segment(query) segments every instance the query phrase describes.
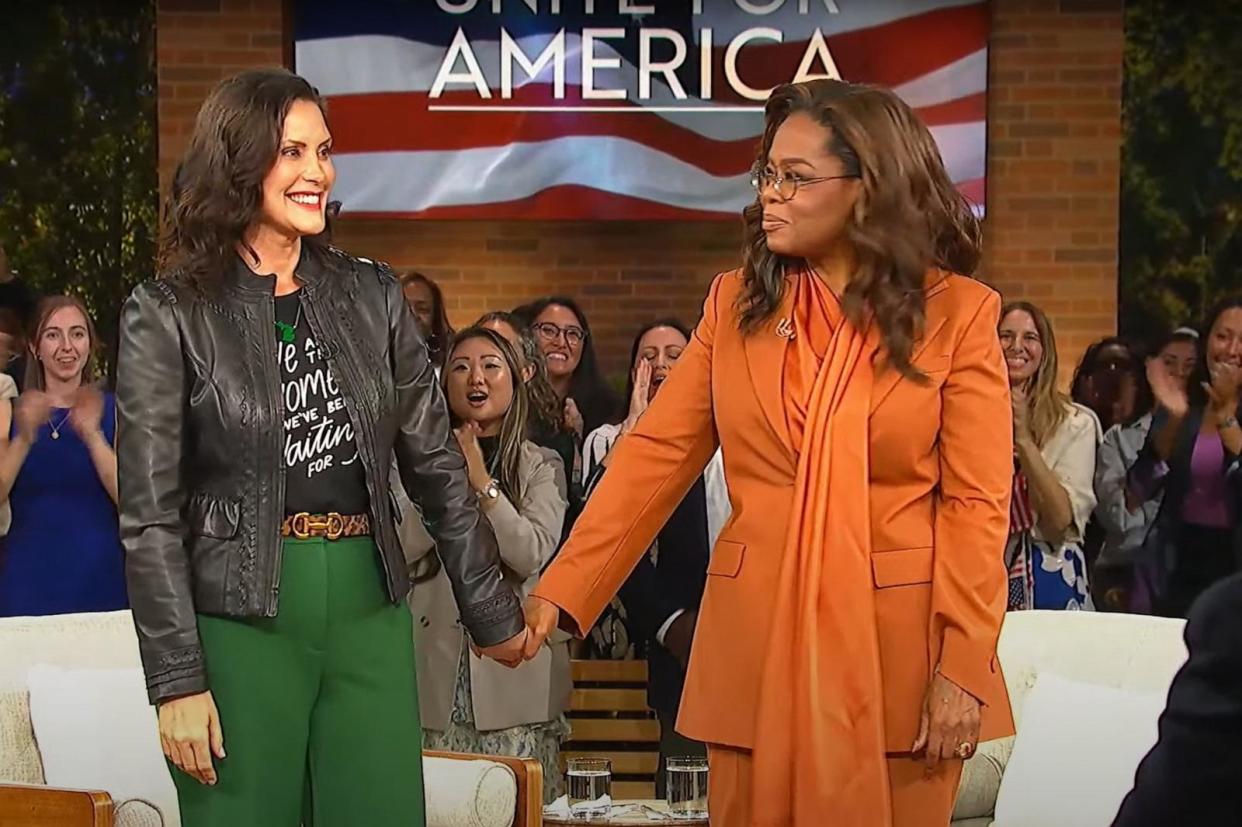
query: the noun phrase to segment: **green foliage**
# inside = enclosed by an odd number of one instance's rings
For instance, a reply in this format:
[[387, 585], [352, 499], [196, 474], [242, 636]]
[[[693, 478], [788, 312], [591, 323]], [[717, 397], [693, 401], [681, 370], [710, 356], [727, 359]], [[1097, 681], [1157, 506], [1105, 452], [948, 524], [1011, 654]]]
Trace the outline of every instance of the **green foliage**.
[[1199, 322], [1217, 298], [1242, 290], [1242, 70], [1242, 0], [1131, 0], [1127, 3], [1120, 255], [1120, 313], [1122, 333], [1141, 337], [1182, 324]]
[[84, 299], [95, 318], [107, 355], [114, 353], [120, 305], [134, 283], [152, 274], [156, 240], [158, 186], [157, 177], [153, 3], [54, 0], [41, 4], [22, 2], [6, 7], [0, 34], [0, 238], [13, 268], [38, 294], [75, 293]]

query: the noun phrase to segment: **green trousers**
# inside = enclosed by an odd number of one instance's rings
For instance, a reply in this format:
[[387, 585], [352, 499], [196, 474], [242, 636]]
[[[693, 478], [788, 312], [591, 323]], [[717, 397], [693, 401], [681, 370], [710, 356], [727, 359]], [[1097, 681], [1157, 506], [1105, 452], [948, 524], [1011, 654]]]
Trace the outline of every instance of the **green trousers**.
[[274, 618], [236, 619], [199, 615], [198, 622], [210, 687], [220, 715], [226, 759], [215, 759], [218, 784], [206, 787], [172, 766], [184, 827], [423, 827], [425, 821], [421, 758], [421, 740], [410, 613], [406, 605], [388, 601], [377, 550], [371, 537], [335, 540], [287, 540], [284, 544], [278, 615]]

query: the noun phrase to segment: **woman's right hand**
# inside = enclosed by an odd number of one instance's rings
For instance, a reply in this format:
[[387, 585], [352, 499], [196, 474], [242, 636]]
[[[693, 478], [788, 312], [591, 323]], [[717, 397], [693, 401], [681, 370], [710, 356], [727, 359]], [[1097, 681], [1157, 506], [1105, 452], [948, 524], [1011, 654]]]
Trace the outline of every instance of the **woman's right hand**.
[[16, 433], [32, 444], [37, 438], [39, 429], [48, 421], [52, 411], [52, 403], [50, 397], [42, 391], [31, 389], [21, 394], [16, 401], [13, 414], [16, 427]]
[[1146, 371], [1149, 384], [1157, 404], [1176, 418], [1183, 418], [1189, 410], [1189, 403], [1186, 391], [1182, 385], [1171, 373], [1163, 361], [1158, 358], [1151, 358], [1147, 360]]
[[621, 433], [627, 433], [635, 427], [638, 421], [648, 408], [652, 373], [651, 362], [646, 359], [641, 359], [635, 371], [633, 391], [629, 403], [629, 409], [627, 417], [622, 426]]
[[158, 721], [161, 744], [166, 757], [182, 771], [204, 784], [213, 785], [217, 782], [217, 776], [212, 760], [213, 755], [220, 760], [226, 757], [219, 715], [210, 690], [162, 702], [158, 708]]

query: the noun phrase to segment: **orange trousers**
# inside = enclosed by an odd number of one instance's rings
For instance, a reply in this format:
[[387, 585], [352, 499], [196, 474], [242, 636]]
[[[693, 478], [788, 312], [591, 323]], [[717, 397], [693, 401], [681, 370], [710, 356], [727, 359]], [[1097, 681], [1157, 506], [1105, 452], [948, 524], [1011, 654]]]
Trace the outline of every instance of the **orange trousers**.
[[[943, 762], [931, 776], [927, 775], [923, 764], [905, 756], [887, 758], [893, 814], [893, 827], [946, 827], [950, 823], [963, 764], [960, 760]], [[710, 827], [753, 827], [753, 795], [751, 779], [751, 751], [727, 747], [708, 745]], [[834, 823], [831, 814], [826, 814], [825, 824]]]

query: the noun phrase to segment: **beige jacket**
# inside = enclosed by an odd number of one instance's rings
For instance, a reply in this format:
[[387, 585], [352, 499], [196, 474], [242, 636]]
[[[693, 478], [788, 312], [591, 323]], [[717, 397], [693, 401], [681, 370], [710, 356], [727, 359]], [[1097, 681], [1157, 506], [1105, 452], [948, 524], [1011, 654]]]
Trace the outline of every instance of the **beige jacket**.
[[[524, 600], [538, 581], [542, 569], [556, 551], [567, 506], [565, 473], [559, 457], [526, 442], [519, 466], [523, 495], [516, 507], [504, 495], [485, 512], [496, 533], [505, 577]], [[470, 653], [470, 678], [475, 726], [482, 732], [553, 720], [567, 708], [572, 687], [567, 637], [563, 634], [549, 643], [535, 659], [513, 670]], [[421, 720], [425, 728], [443, 732], [449, 725], [462, 646], [468, 645], [448, 579], [442, 569], [434, 579], [416, 586], [407, 599], [413, 615]], [[397, 486], [402, 519], [398, 532], [410, 567], [435, 548], [416, 508]]]

